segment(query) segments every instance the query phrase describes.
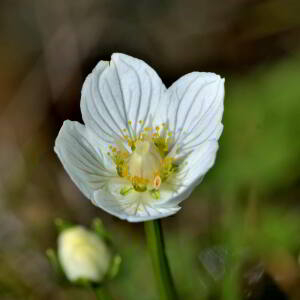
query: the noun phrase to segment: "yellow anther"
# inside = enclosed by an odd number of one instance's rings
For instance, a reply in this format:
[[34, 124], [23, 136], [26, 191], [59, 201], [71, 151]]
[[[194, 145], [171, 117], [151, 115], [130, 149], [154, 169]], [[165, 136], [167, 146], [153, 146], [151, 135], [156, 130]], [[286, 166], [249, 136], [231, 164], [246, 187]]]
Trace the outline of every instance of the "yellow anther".
[[152, 128], [151, 127], [147, 127], [143, 130], [148, 131], [152, 131]]
[[127, 165], [125, 169], [124, 167], [122, 170], [122, 177], [124, 177], [128, 176], [128, 169]]
[[130, 119], [128, 122], [128, 125], [132, 126], [130, 125], [132, 125], [132, 121]]
[[160, 131], [160, 127], [158, 126], [157, 125], [155, 129], [157, 130], [155, 131]]
[[128, 158], [129, 154], [128, 152], [120, 152], [120, 154], [119, 154], [121, 158], [125, 159]]
[[148, 180], [137, 176], [134, 176], [132, 179], [132, 184], [135, 191], [140, 192], [145, 192], [147, 189]]
[[128, 175], [128, 166], [124, 161], [124, 160], [119, 157], [117, 157], [116, 162], [116, 166], [117, 172], [120, 177], [127, 177]]
[[154, 189], [157, 189], [155, 190], [159, 189], [159, 188], [161, 184], [161, 179], [159, 175], [156, 175], [154, 179], [153, 184]]

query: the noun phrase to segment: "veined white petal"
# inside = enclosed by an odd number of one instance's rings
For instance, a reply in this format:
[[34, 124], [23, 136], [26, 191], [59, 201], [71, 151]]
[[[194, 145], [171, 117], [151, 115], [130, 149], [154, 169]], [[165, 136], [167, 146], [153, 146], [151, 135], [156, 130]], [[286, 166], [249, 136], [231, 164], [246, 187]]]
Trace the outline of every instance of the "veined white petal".
[[172, 185], [174, 186], [174, 190], [173, 197], [169, 199], [165, 205], [177, 205], [184, 200], [188, 198], [194, 189], [202, 180], [204, 176], [213, 165], [215, 161], [216, 155], [218, 148], [218, 144], [217, 140], [208, 140], [203, 143], [199, 146], [196, 149], [186, 156], [183, 163], [183, 166], [179, 172], [169, 181], [165, 184], [168, 184], [170, 189], [172, 189]]
[[55, 142], [54, 150], [60, 159], [65, 169], [74, 182], [77, 186], [87, 198], [92, 199], [94, 191], [102, 188], [111, 180], [117, 177], [116, 169], [111, 160], [103, 150], [98, 138], [90, 129], [79, 123], [67, 120], [64, 123]]
[[[137, 192], [133, 191], [124, 196], [120, 194], [121, 188], [126, 188], [126, 182], [115, 180], [110, 183], [107, 189], [102, 189], [95, 192], [93, 198], [92, 202], [97, 206], [109, 213], [121, 219], [131, 222], [139, 222], [161, 218], [174, 214], [181, 208], [175, 204], [172, 205], [160, 202], [165, 202], [165, 200], [161, 201], [153, 199], [149, 192]], [[170, 198], [171, 194], [166, 197]], [[129, 184], [127, 187], [132, 187]]]
[[215, 161], [216, 155], [218, 148], [218, 142], [215, 140], [211, 140], [205, 142], [189, 155], [187, 156], [186, 161], [185, 159], [186, 164], [184, 168], [187, 169], [186, 174], [183, 180], [184, 184], [189, 187], [193, 188], [200, 183], [202, 179], [207, 172], [213, 165]]
[[[156, 114], [161, 100], [165, 95], [166, 89], [161, 80], [155, 71], [143, 61], [123, 54], [114, 53], [110, 62], [105, 61], [101, 61], [87, 78], [82, 88], [81, 108], [82, 116], [85, 124], [90, 128], [103, 140], [107, 143], [114, 143], [116, 139], [122, 138], [125, 134], [123, 130], [128, 129], [127, 135], [132, 138], [140, 133], [145, 126], [151, 126]], [[133, 122], [131, 126], [127, 125], [129, 121]], [[142, 121], [141, 124], [137, 121]]]
[[224, 79], [221, 79], [220, 76], [213, 73], [205, 73], [193, 72], [182, 77], [178, 80], [168, 89], [169, 97], [169, 101], [166, 112], [166, 120], [171, 131], [173, 131], [174, 141], [174, 145], [179, 146], [181, 155], [185, 155], [194, 150], [208, 140], [218, 140], [221, 134], [223, 126], [221, 122], [223, 111], [224, 89]]

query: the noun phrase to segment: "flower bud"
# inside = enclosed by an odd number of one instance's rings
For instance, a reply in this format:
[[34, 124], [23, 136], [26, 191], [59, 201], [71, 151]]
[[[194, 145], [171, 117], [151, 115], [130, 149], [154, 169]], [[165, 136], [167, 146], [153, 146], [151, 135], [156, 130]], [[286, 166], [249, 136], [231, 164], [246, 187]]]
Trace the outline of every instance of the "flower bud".
[[82, 279], [97, 282], [102, 281], [110, 266], [111, 260], [111, 253], [104, 241], [95, 233], [86, 229], [81, 226], [75, 226], [61, 232], [58, 238], [58, 258], [68, 280], [72, 282]]

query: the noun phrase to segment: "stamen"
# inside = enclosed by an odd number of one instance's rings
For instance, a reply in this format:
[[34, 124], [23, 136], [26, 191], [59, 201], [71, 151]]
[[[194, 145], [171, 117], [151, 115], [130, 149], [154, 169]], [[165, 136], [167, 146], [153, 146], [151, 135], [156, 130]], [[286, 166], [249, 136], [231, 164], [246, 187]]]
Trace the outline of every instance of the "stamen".
[[160, 191], [155, 189], [154, 189], [150, 191], [152, 198], [156, 199], [156, 200], [160, 199]]
[[131, 187], [124, 187], [120, 190], [120, 194], [124, 196], [125, 196], [132, 191], [133, 191], [133, 188]]
[[148, 180], [137, 176], [134, 176], [132, 179], [132, 184], [135, 191], [140, 192], [145, 192], [147, 190], [147, 186]]
[[[120, 194], [126, 196], [130, 191], [140, 192], [144, 192], [148, 191], [154, 199], [160, 199], [160, 190], [161, 184], [178, 171], [179, 166], [174, 163], [174, 158], [168, 157], [169, 147], [172, 140], [172, 132], [168, 131], [167, 124], [163, 123], [161, 125], [153, 127], [146, 127], [140, 132], [138, 136], [133, 128], [133, 123], [130, 119], [128, 122], [128, 129], [122, 129], [122, 133], [128, 133], [123, 135], [123, 141], [130, 147], [132, 152], [129, 151], [119, 143], [117, 147], [110, 145], [108, 154], [115, 164], [118, 175], [131, 183], [131, 186], [125, 186], [120, 190]], [[143, 120], [137, 121], [141, 125], [145, 124]]]
[[168, 157], [164, 159], [161, 164], [161, 178], [162, 182], [166, 181], [171, 175], [177, 172], [178, 172], [179, 166], [177, 165], [173, 162], [173, 158], [169, 157]]
[[128, 165], [124, 163], [126, 162], [122, 161], [118, 163], [117, 162], [116, 170], [117, 168], [117, 172], [120, 177], [127, 177], [128, 175]]
[[154, 189], [158, 190], [161, 184], [161, 179], [159, 175], [156, 175], [154, 179], [153, 184]]

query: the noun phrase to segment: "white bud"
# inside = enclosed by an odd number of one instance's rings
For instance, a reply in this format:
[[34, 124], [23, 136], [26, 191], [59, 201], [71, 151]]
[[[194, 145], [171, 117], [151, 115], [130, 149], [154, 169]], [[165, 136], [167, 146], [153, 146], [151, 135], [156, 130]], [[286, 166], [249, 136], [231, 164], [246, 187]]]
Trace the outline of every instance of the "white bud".
[[58, 257], [67, 278], [73, 282], [79, 279], [84, 279], [96, 282], [100, 282], [108, 271], [111, 260], [111, 253], [103, 240], [96, 234], [80, 226], [76, 226], [63, 231], [58, 238]]

